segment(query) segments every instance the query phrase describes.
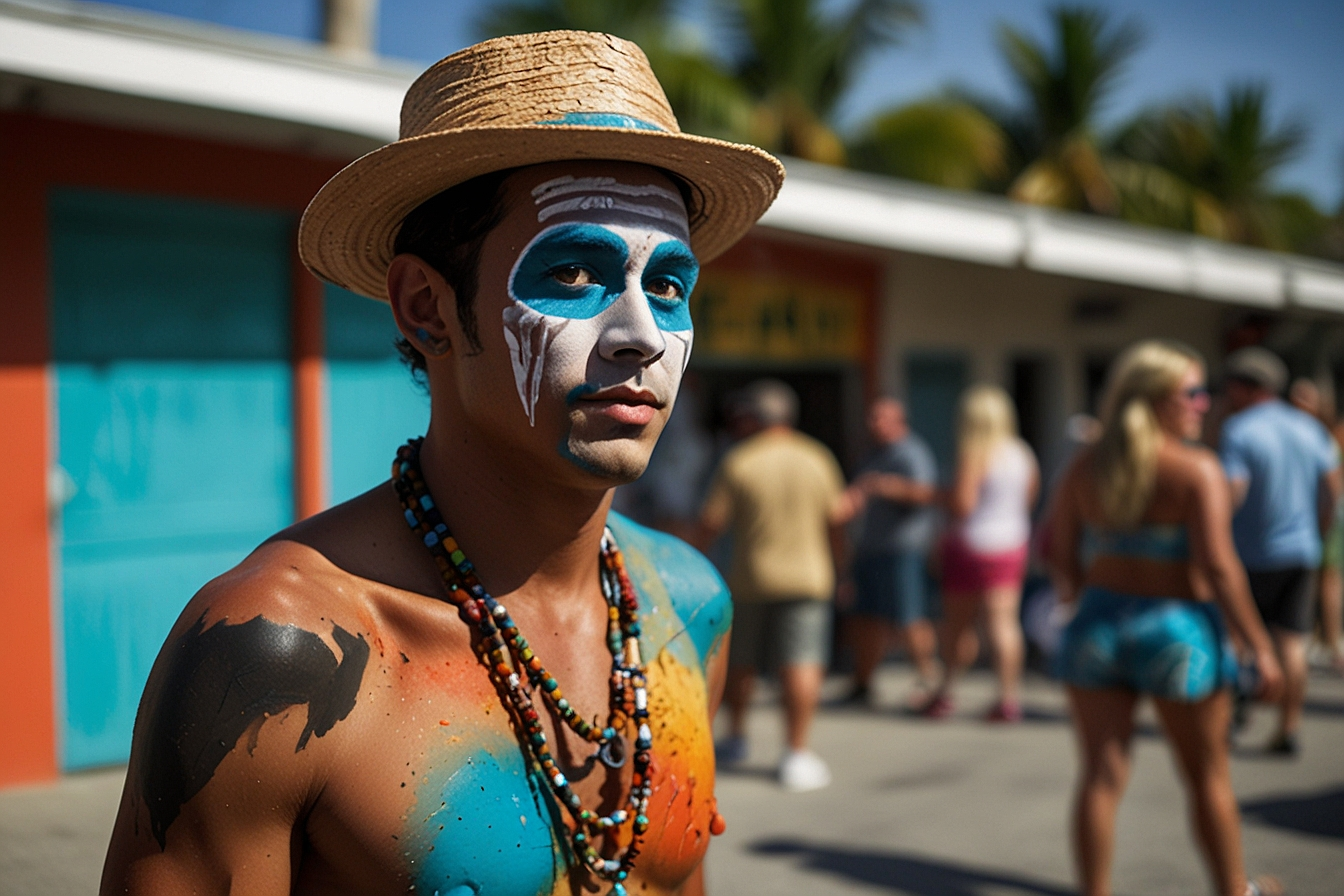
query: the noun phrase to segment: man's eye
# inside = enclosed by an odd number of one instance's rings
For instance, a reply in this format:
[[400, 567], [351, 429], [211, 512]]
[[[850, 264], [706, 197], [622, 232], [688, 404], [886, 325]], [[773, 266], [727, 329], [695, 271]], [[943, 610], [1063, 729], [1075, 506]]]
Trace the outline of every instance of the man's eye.
[[683, 292], [679, 283], [668, 278], [658, 277], [648, 281], [645, 286], [646, 293], [655, 297], [667, 300], [677, 300], [682, 298]]
[[596, 278], [591, 271], [581, 265], [564, 265], [553, 269], [547, 273], [558, 282], [567, 286], [584, 286], [596, 283]]

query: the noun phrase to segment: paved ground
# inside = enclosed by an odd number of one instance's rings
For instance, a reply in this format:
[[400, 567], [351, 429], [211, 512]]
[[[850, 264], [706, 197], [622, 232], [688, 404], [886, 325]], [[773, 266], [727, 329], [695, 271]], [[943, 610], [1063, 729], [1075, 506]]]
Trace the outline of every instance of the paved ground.
[[[905, 894], [909, 896], [1052, 896], [1073, 892], [1065, 838], [1065, 814], [1074, 761], [1062, 695], [1046, 681], [1033, 682], [1028, 691], [1029, 721], [1007, 728], [986, 726], [973, 716], [989, 699], [989, 680], [977, 673], [960, 696], [966, 713], [939, 724], [904, 718], [893, 711], [825, 710], [817, 722], [816, 747], [832, 761], [836, 781], [828, 790], [800, 795], [781, 793], [770, 776], [778, 752], [779, 720], [766, 693], [751, 720], [752, 754], [745, 768], [719, 780], [720, 807], [730, 823], [727, 834], [717, 840], [708, 858], [709, 889], [718, 896], [790, 896], [794, 894]], [[1245, 816], [1244, 838], [1249, 868], [1279, 874], [1294, 896], [1336, 896], [1344, 892], [1344, 680], [1320, 672], [1313, 679], [1301, 760], [1264, 759], [1248, 748], [1238, 751], [1233, 769]], [[0, 790], [0, 896], [93, 895], [123, 775], [120, 770], [71, 776], [56, 786]], [[1136, 747], [1134, 776], [1121, 813], [1115, 883], [1118, 896], [1185, 896], [1209, 892], [1184, 823], [1183, 796], [1150, 716]], [[894, 707], [908, 686], [907, 674], [893, 666], [879, 682], [885, 703]], [[1254, 745], [1265, 738], [1269, 713], [1262, 712], [1241, 742]], [[844, 683], [833, 680], [827, 690], [836, 694]]]

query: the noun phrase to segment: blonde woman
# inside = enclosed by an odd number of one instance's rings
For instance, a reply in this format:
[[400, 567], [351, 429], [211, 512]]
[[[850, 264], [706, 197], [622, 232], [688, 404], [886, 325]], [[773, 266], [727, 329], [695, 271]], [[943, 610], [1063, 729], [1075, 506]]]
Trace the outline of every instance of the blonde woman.
[[1039, 473], [1033, 452], [1017, 435], [1016, 415], [1009, 396], [999, 387], [978, 384], [965, 392], [960, 405], [957, 468], [947, 503], [951, 522], [942, 542], [943, 629], [940, 640], [943, 665], [941, 681], [922, 712], [936, 719], [953, 711], [951, 689], [956, 679], [974, 660], [979, 647], [974, 625], [983, 616], [999, 686], [998, 699], [985, 717], [992, 722], [1014, 722], [1021, 719], [1019, 687], [1024, 647], [1018, 611], [1030, 540], [1030, 511], [1038, 489]]
[[1135, 705], [1143, 694], [1152, 697], [1188, 792], [1195, 834], [1219, 896], [1249, 896], [1282, 892], [1273, 879], [1247, 880], [1242, 864], [1238, 812], [1230, 781], [1227, 740], [1231, 703], [1228, 687], [1237, 668], [1224, 633], [1224, 618], [1252, 651], [1262, 696], [1273, 696], [1283, 680], [1271, 642], [1257, 614], [1232, 542], [1230, 488], [1214, 453], [1194, 444], [1209, 406], [1203, 362], [1195, 352], [1178, 344], [1145, 340], [1126, 351], [1113, 368], [1103, 402], [1101, 439], [1077, 457], [1065, 476], [1051, 515], [1050, 556], [1064, 599], [1077, 601], [1077, 613], [1063, 634], [1057, 667], [1067, 687], [1082, 760], [1072, 820], [1075, 858], [1083, 896], [1109, 895], [1115, 817], [1127, 776]]

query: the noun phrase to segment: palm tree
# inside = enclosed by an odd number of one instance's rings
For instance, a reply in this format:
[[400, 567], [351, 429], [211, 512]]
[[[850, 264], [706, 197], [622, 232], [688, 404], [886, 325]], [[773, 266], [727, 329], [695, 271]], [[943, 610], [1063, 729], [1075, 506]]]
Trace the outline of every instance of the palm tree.
[[862, 66], [879, 49], [897, 44], [910, 27], [922, 21], [920, 6], [910, 0], [860, 0], [841, 17], [824, 16], [819, 0], [720, 0], [720, 8], [733, 38], [732, 69], [754, 102], [748, 138], [767, 149], [816, 161], [841, 165], [845, 159], [845, 149], [830, 119]]
[[1118, 196], [1097, 136], [1097, 117], [1122, 72], [1141, 42], [1141, 31], [1132, 20], [1113, 25], [1101, 10], [1059, 6], [1049, 11], [1050, 38], [1045, 44], [1006, 24], [999, 24], [998, 44], [1019, 91], [1018, 103], [1009, 105], [959, 89], [879, 114], [863, 128], [851, 151], [857, 165], [877, 171], [951, 187], [998, 190], [1022, 201], [1107, 214], [1119, 211]]
[[973, 103], [954, 96], [942, 96], [914, 102], [878, 115], [866, 125], [850, 148], [850, 162], [859, 168], [954, 189], [970, 190], [990, 188], [1007, 176], [1007, 137], [997, 122]]
[[1274, 191], [1272, 184], [1274, 174], [1303, 148], [1308, 133], [1302, 123], [1290, 120], [1273, 127], [1269, 116], [1268, 88], [1263, 84], [1232, 85], [1220, 104], [1201, 98], [1145, 112], [1120, 132], [1113, 145], [1128, 161], [1115, 164], [1114, 171], [1124, 201], [1126, 217], [1142, 222], [1189, 230], [1211, 237], [1284, 250], [1306, 245], [1322, 233], [1327, 220], [1304, 195]]
[[728, 45], [726, 64], [709, 51], [683, 39], [686, 30], [677, 28], [671, 0], [514, 0], [489, 11], [478, 24], [485, 35], [563, 28], [606, 31], [635, 41], [645, 50], [684, 130], [751, 142], [770, 150], [826, 163], [844, 163], [845, 150], [829, 121], [862, 64], [879, 48], [897, 43], [908, 27], [921, 20], [920, 8], [911, 0], [860, 0], [840, 17], [823, 15], [820, 0], [716, 0], [715, 12], [723, 23]]
[[1052, 40], [1047, 46], [1005, 23], [999, 26], [999, 45], [1024, 101], [1019, 111], [1003, 122], [1022, 166], [1008, 188], [1009, 195], [1022, 201], [1107, 214], [1117, 213], [1120, 205], [1097, 138], [1097, 118], [1121, 73], [1142, 42], [1142, 31], [1133, 19], [1113, 25], [1102, 10], [1077, 7], [1057, 7], [1050, 11]]

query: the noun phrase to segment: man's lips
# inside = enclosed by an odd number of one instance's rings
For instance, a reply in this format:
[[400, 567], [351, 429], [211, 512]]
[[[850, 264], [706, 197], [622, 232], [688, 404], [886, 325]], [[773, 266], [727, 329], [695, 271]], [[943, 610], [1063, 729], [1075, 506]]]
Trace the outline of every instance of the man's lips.
[[583, 407], [587, 413], [605, 417], [619, 423], [637, 425], [647, 425], [665, 405], [652, 391], [622, 386], [618, 386], [596, 391], [579, 399], [577, 405]]

